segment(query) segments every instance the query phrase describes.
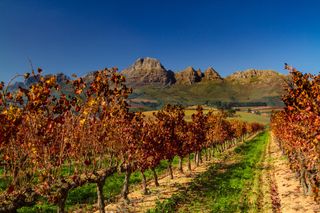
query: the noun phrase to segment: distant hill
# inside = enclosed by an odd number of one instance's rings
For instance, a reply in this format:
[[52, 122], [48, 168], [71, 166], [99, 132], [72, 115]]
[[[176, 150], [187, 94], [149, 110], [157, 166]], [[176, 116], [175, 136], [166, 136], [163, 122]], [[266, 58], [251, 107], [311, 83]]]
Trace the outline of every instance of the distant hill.
[[[203, 74], [200, 69], [196, 71], [193, 67], [190, 66], [179, 72], [175, 72], [173, 76], [170, 74], [170, 80], [160, 82], [152, 80], [162, 78], [149, 78], [151, 72], [155, 74], [159, 71], [153, 69], [151, 65], [147, 65], [137, 71], [143, 80], [131, 76], [137, 76], [132, 68], [130, 73], [126, 71], [121, 73], [127, 76], [128, 82], [134, 89], [134, 93], [130, 96], [132, 105], [136, 108], [140, 106], [143, 109], [149, 110], [159, 108], [165, 104], [170, 103], [186, 105], [205, 104], [218, 107], [247, 106], [245, 105], [260, 106], [266, 105], [271, 106], [282, 106], [283, 104], [280, 97], [283, 93], [283, 87], [289, 76], [281, 74], [272, 70], [262, 70], [250, 69], [243, 71], [237, 71], [223, 79], [217, 71], [210, 66]], [[160, 65], [164, 74], [166, 70], [158, 60], [149, 58], [148, 61]], [[139, 61], [144, 59], [137, 59]]]
[[126, 76], [128, 84], [129, 84], [134, 87], [138, 86], [153, 85], [163, 86], [164, 85], [170, 85], [174, 83], [175, 83], [174, 74], [172, 71], [167, 71], [158, 60], [151, 58], [139, 58], [133, 65], [126, 69], [122, 71], [122, 74]]
[[[152, 58], [140, 58], [130, 67], [120, 72], [126, 76], [126, 83], [135, 90], [129, 99], [130, 106], [138, 110], [151, 110], [161, 108], [165, 103], [188, 105], [206, 104], [207, 105], [216, 107], [249, 106], [282, 106], [283, 104], [280, 98], [283, 93], [283, 85], [290, 77], [271, 70], [262, 70], [250, 69], [243, 71], [238, 71], [224, 78], [214, 69], [210, 66], [204, 73], [200, 69], [196, 70], [190, 66], [179, 72], [175, 72], [168, 70], [161, 64], [159, 60]], [[31, 85], [37, 79], [30, 78], [25, 82], [17, 82], [9, 88], [13, 90]], [[57, 74], [58, 80], [66, 91], [68, 91], [63, 81], [71, 79], [62, 73]], [[86, 82], [90, 82], [93, 78], [94, 71], [82, 76]]]
[[191, 66], [179, 72], [175, 72], [168, 70], [161, 64], [159, 60], [152, 58], [146, 57], [148, 58], [140, 58], [135, 61], [135, 63], [128, 68], [123, 70], [121, 73], [126, 76], [128, 84], [133, 87], [154, 86], [167, 86], [176, 84], [187, 85], [191, 85], [203, 81], [218, 80], [222, 80], [221, 76], [210, 66], [203, 74], [199, 68], [197, 71]]

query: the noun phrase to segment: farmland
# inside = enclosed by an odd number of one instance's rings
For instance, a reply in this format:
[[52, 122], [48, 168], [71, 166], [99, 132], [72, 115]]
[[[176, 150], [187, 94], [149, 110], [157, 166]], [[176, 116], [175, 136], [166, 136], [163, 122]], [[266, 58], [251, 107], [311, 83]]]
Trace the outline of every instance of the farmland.
[[[55, 76], [43, 76], [40, 68], [37, 73], [27, 74], [23, 77], [27, 79], [31, 76], [39, 80], [28, 88], [21, 88], [16, 92], [8, 92], [4, 83], [1, 84], [1, 133], [0, 212], [69, 212], [73, 211], [100, 212], [116, 211], [143, 212], [204, 212], [208, 211], [221, 212], [231, 211], [258, 212], [262, 210], [269, 212], [283, 210], [290, 211], [289, 200], [281, 194], [292, 189], [276, 183], [287, 180], [289, 185], [299, 186], [287, 165], [293, 165], [300, 176], [302, 189], [291, 195], [309, 205], [296, 205], [294, 208], [306, 211], [319, 209], [317, 203], [310, 198], [317, 192], [317, 175], [313, 161], [307, 158], [306, 164], [299, 164], [293, 159], [298, 157], [294, 149], [291, 149], [292, 137], [296, 140], [296, 135], [290, 132], [297, 128], [296, 124], [282, 126], [283, 116], [293, 116], [294, 107], [289, 96], [284, 98], [286, 108], [264, 107], [250, 107], [226, 110], [200, 105], [186, 107], [169, 104], [157, 111], [135, 112], [130, 111], [126, 99], [132, 91], [123, 84], [124, 77], [110, 69], [101, 70], [95, 73], [93, 81], [86, 84], [80, 77], [66, 83], [70, 88], [68, 98], [59, 88]], [[294, 83], [298, 84], [302, 77], [312, 92], [318, 91], [311, 77], [292, 70]], [[288, 93], [300, 95], [299, 89], [305, 90], [304, 86], [298, 87]], [[282, 156], [283, 149], [288, 151], [289, 160], [285, 161]], [[315, 107], [305, 107], [312, 118]], [[304, 149], [311, 152], [310, 157], [315, 160], [318, 153], [308, 149]], [[307, 95], [305, 104], [310, 105]], [[271, 113], [271, 127], [269, 127]], [[299, 138], [303, 142], [308, 140]]]

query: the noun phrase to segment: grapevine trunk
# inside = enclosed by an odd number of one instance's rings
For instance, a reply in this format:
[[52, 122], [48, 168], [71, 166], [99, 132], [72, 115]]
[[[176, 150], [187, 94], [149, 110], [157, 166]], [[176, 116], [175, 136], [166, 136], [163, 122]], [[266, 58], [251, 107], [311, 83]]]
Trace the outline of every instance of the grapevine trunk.
[[156, 173], [155, 168], [152, 168], [152, 170], [154, 178], [155, 186], [159, 186], [158, 177]]
[[101, 213], [105, 213], [104, 195], [103, 194], [103, 187], [105, 183], [105, 180], [98, 182], [97, 183], [97, 190], [98, 204], [99, 212]]

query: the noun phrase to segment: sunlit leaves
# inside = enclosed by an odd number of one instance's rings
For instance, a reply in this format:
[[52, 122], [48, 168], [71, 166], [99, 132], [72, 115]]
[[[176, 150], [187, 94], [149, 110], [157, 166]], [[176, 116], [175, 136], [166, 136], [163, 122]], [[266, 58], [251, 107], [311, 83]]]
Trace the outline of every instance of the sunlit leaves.
[[[117, 124], [109, 117], [125, 117], [128, 111], [125, 99], [131, 91], [122, 82], [121, 77], [112, 70], [107, 69], [95, 72], [92, 82], [85, 82], [81, 77], [64, 83], [73, 93], [65, 94], [60, 91], [60, 86], [57, 82], [57, 77], [53, 75], [42, 76], [42, 70], [38, 68], [37, 72], [27, 73], [23, 76], [26, 80], [30, 79], [31, 85], [27, 88], [20, 88], [15, 92], [7, 91], [4, 83], [0, 83], [0, 154], [1, 160], [4, 164], [7, 172], [12, 178], [12, 185], [15, 186], [14, 190], [27, 186], [32, 188], [50, 201], [59, 201], [59, 184], [75, 174], [94, 172], [111, 165], [114, 150], [112, 143], [117, 140], [109, 133], [115, 130], [111, 124]], [[65, 173], [65, 167], [72, 162], [73, 169]], [[110, 80], [114, 78], [114, 83]]]
[[319, 177], [320, 169], [319, 165], [320, 155], [320, 148], [319, 144], [320, 140], [320, 85], [320, 75], [303, 74], [292, 67], [286, 64], [285, 68], [289, 70], [291, 75], [291, 82], [289, 82], [286, 88], [286, 94], [282, 97], [285, 104], [285, 111], [276, 112], [272, 115], [271, 124], [272, 130], [276, 137], [278, 139], [283, 150], [288, 156], [291, 168], [302, 175], [304, 180], [307, 181], [314, 192], [319, 192], [318, 188], [320, 181]]
[[[192, 122], [187, 123], [184, 118], [184, 110], [182, 106], [167, 105], [161, 110], [154, 114], [155, 119], [147, 119], [140, 113], [130, 112], [126, 100], [132, 89], [125, 86], [125, 77], [118, 73], [116, 67], [93, 72], [90, 81], [73, 75], [74, 79], [63, 82], [65, 89], [61, 90], [56, 76], [51, 75], [43, 76], [41, 70], [23, 75], [25, 80], [31, 82], [27, 88], [20, 87], [16, 92], [9, 91], [3, 82], [0, 85], [0, 162], [5, 166], [7, 174], [12, 177], [12, 181], [8, 186], [14, 186], [6, 191], [11, 194], [20, 193], [22, 188], [26, 186], [30, 190], [46, 198], [50, 202], [56, 203], [66, 197], [68, 191], [88, 182], [95, 183], [104, 179], [107, 174], [101, 171], [117, 166], [121, 167], [130, 165], [131, 169], [138, 169], [142, 171], [156, 167], [162, 159], [172, 160], [175, 155], [182, 157], [193, 152], [197, 152], [214, 144], [221, 143], [234, 137], [239, 137], [246, 133], [258, 130], [261, 127], [243, 123], [229, 122], [224, 114], [204, 113], [202, 107], [198, 106], [197, 111], [192, 116]], [[309, 111], [313, 110], [312, 106]]]

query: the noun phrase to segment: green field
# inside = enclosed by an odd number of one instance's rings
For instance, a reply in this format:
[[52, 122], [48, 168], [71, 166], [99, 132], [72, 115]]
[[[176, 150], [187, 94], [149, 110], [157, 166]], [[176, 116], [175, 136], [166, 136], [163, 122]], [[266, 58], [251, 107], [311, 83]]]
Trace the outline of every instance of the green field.
[[266, 125], [268, 125], [270, 121], [270, 117], [269, 116], [254, 114], [255, 113], [241, 112], [236, 112], [236, 116], [235, 119], [238, 119], [249, 122], [255, 122], [260, 123]]
[[[237, 111], [239, 112], [236, 112], [235, 116], [230, 118], [231, 119], [237, 119], [242, 120], [248, 122], [255, 122], [260, 123], [266, 125], [268, 125], [270, 121], [270, 116], [266, 115], [262, 115], [251, 113], [246, 112], [242, 111]], [[197, 111], [193, 108], [188, 108], [186, 109], [185, 110], [185, 117], [186, 121], [191, 121], [191, 115]], [[147, 111], [142, 113], [147, 117], [148, 117], [152, 118], [154, 112], [158, 112], [156, 110], [152, 111]], [[205, 114], [212, 110], [217, 112], [217, 110], [216, 108], [204, 107], [204, 110], [203, 110]]]

